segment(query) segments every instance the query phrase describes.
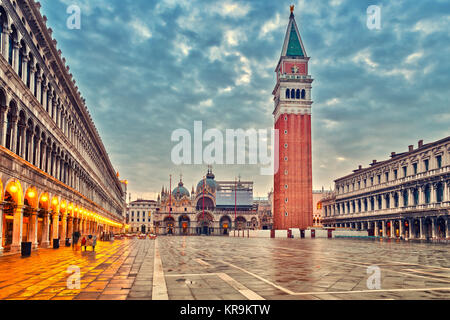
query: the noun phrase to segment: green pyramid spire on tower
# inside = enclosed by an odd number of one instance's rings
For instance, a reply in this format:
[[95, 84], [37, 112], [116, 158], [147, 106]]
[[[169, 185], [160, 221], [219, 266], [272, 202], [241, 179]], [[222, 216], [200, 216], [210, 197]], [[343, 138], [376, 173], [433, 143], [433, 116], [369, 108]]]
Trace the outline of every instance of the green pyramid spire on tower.
[[292, 24], [290, 33], [289, 38], [289, 39], [286, 56], [304, 56], [304, 54], [298, 37], [297, 34], [294, 24]]

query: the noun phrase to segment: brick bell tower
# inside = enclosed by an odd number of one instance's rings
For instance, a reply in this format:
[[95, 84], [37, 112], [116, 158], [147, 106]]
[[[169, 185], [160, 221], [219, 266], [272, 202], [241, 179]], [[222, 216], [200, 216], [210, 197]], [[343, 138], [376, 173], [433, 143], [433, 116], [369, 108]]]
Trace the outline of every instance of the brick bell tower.
[[311, 121], [311, 108], [313, 103], [311, 99], [312, 79], [308, 72], [308, 64], [309, 60], [294, 17], [294, 6], [291, 6], [291, 13], [280, 59], [276, 68], [277, 82], [273, 92], [275, 105], [274, 115], [275, 129], [279, 130], [279, 169], [274, 178], [274, 230], [286, 230], [290, 228], [296, 228], [305, 229], [313, 224], [312, 172]]

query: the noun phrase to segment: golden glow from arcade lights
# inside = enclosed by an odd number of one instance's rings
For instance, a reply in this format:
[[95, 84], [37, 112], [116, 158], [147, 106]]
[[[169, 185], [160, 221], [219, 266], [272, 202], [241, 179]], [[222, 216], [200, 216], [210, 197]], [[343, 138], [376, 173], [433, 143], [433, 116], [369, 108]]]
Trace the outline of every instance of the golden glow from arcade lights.
[[14, 194], [18, 192], [18, 188], [16, 184], [12, 184], [9, 188], [9, 191]]
[[[90, 212], [86, 210], [80, 209], [77, 207], [73, 208], [71, 203], [68, 208], [71, 212], [74, 209], [74, 211], [86, 216], [91, 217], [108, 225], [115, 227], [125, 227], [127, 230], [130, 226], [115, 222], [109, 219], [105, 218], [98, 214]], [[16, 182], [9, 187], [9, 191], [13, 194], [17, 193], [19, 189]], [[33, 190], [29, 190], [26, 195], [31, 199], [36, 197], [36, 192]], [[49, 200], [47, 195], [43, 195], [40, 200], [45, 203]], [[58, 199], [55, 198], [51, 201], [54, 206], [58, 205]], [[62, 210], [68, 207], [64, 201], [61, 205]]]
[[29, 190], [27, 194], [27, 196], [31, 199], [35, 198], [36, 194], [34, 190]]

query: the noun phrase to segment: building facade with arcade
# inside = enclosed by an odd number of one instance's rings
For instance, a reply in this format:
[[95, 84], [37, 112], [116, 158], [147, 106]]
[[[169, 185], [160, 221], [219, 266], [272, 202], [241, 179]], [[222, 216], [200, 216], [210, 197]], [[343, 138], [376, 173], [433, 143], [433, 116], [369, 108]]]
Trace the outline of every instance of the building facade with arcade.
[[177, 186], [171, 191], [163, 187], [157, 201], [157, 208], [153, 217], [154, 229], [157, 234], [192, 235], [228, 235], [231, 230], [257, 229], [261, 227], [257, 206], [253, 202], [253, 182], [247, 181], [216, 181], [211, 168], [209, 168], [205, 177], [197, 183], [196, 188], [192, 187], [191, 193], [185, 186], [181, 179]]
[[411, 144], [408, 151], [398, 154], [393, 152], [390, 159], [380, 162], [375, 161], [367, 168], [360, 167], [349, 175], [335, 180], [335, 191], [322, 200], [323, 214], [323, 224], [327, 227], [343, 227], [369, 231], [371, 235], [394, 238], [425, 239], [450, 239], [450, 137], [426, 144], [421, 140], [416, 149]]
[[52, 38], [52, 30], [46, 26], [47, 19], [40, 14], [40, 3], [31, 0], [0, 0], [0, 201], [0, 253], [19, 251], [22, 243], [31, 243], [33, 248], [47, 247], [56, 239], [70, 238], [75, 229], [85, 233], [108, 231], [119, 232], [123, 228], [124, 196], [124, 184], [120, 182], [86, 106], [60, 50], [57, 49], [57, 41]]
[[277, 82], [273, 92], [275, 106], [274, 113], [275, 128], [279, 133], [279, 169], [274, 178], [274, 228], [278, 230], [286, 230], [292, 228], [305, 229], [313, 225], [313, 208], [311, 134], [311, 108], [313, 103], [311, 95], [313, 78], [309, 75], [308, 66], [309, 61], [293, 12], [295, 7], [291, 6], [291, 13], [280, 59], [276, 69]]

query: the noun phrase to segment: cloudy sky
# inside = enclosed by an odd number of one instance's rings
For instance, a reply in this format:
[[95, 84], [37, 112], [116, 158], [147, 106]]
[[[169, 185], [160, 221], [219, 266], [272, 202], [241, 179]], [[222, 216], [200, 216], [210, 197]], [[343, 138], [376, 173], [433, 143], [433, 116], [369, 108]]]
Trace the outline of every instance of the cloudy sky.
[[[183, 128], [193, 132], [194, 121], [203, 121], [204, 129], [267, 129], [273, 126], [273, 99], [271, 94], [275, 84], [275, 67], [278, 61], [289, 17], [289, 5], [294, 3], [297, 23], [310, 60], [310, 72], [313, 77], [313, 176], [315, 189], [329, 189], [335, 179], [349, 173], [360, 164], [366, 167], [373, 159], [384, 160], [392, 151], [401, 152], [421, 139], [430, 142], [449, 136], [450, 48], [450, 4], [449, 0], [417, 1], [366, 1], [344, 0], [317, 1], [267, 0], [240, 1], [234, 0], [41, 0], [42, 9], [77, 82], [115, 167], [123, 179], [128, 179], [133, 199], [140, 197], [154, 198], [164, 184], [168, 187], [170, 173], [176, 181], [181, 173], [188, 190], [202, 178], [206, 170], [205, 166], [174, 166], [171, 161], [171, 150], [176, 144], [170, 141], [174, 129]], [[260, 166], [216, 165], [214, 171], [218, 180], [232, 179], [241, 174], [242, 179], [255, 181], [255, 195], [265, 196], [272, 186], [272, 178], [260, 175]], [[81, 30], [68, 30], [66, 8], [73, 3], [81, 8]], [[381, 6], [381, 30], [369, 30], [366, 26], [368, 5]]]

